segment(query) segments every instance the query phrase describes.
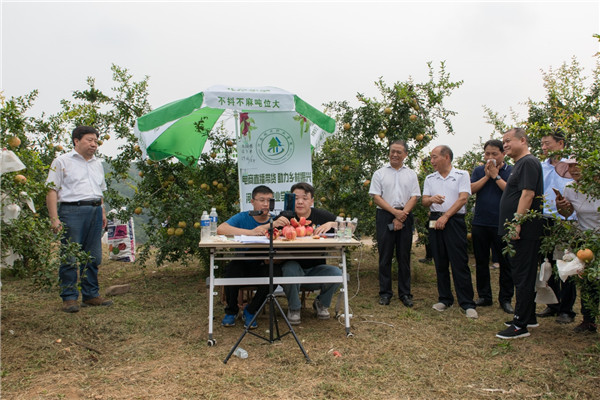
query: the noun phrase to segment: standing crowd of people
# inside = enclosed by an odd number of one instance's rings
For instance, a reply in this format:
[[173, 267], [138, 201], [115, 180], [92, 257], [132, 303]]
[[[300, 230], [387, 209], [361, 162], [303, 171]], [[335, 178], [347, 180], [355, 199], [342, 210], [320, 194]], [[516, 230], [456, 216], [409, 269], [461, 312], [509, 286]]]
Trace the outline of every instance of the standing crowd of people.
[[[572, 323], [575, 316], [573, 309], [576, 296], [576, 285], [572, 278], [562, 281], [554, 273], [549, 283], [558, 300], [557, 304], [549, 304], [541, 313], [536, 313], [536, 278], [539, 264], [546, 259], [555, 264], [552, 253], [540, 258], [540, 246], [545, 230], [559, 214], [566, 218], [579, 220], [578, 229], [596, 229], [600, 227], [599, 200], [592, 200], [576, 190], [580, 175], [576, 160], [561, 158], [558, 152], [565, 149], [566, 141], [561, 131], [557, 130], [542, 138], [542, 149], [546, 160], [542, 162], [530, 153], [527, 133], [519, 127], [504, 132], [502, 140], [488, 140], [483, 147], [484, 164], [474, 169], [469, 179], [468, 172], [452, 167], [453, 153], [449, 146], [441, 145], [431, 150], [430, 161], [435, 171], [424, 179], [421, 202], [429, 211], [428, 253], [423, 263], [433, 259], [437, 277], [438, 301], [432, 308], [441, 313], [453, 305], [452, 280], [459, 306], [464, 310], [467, 318], [478, 318], [476, 307], [490, 306], [494, 304], [490, 274], [490, 252], [495, 258], [493, 268], [499, 268], [499, 290], [497, 299], [501, 310], [514, 316], [496, 336], [502, 340], [530, 336], [529, 329], [539, 326], [537, 318], [556, 316], [556, 323]], [[379, 253], [380, 304], [389, 306], [391, 296], [391, 260], [395, 248], [398, 265], [398, 297], [406, 307], [413, 307], [410, 291], [410, 256], [411, 242], [401, 239], [412, 235], [412, 210], [420, 193], [412, 188], [415, 173], [402, 164], [408, 150], [405, 142], [397, 141], [390, 145], [390, 162], [374, 174], [370, 190], [377, 207], [377, 237]], [[595, 320], [600, 296], [594, 284], [583, 285], [582, 308], [583, 322], [575, 328], [576, 332], [596, 332]], [[475, 264], [477, 297], [475, 301], [470, 269], [468, 265], [466, 211], [465, 206], [471, 193], [476, 197], [471, 227]], [[508, 237], [512, 251], [510, 256], [504, 255], [504, 237]], [[512, 166], [505, 163], [505, 156], [514, 161]], [[535, 211], [543, 217], [527, 218]], [[591, 303], [584, 304], [583, 297], [591, 297]], [[579, 216], [579, 210], [587, 210], [586, 214]]]
[[[409, 150], [405, 141], [393, 141], [389, 148], [389, 162], [373, 174], [369, 191], [376, 206], [376, 234], [379, 257], [379, 305], [388, 306], [393, 298], [392, 259], [397, 261], [397, 296], [405, 307], [414, 307], [411, 285], [411, 252], [415, 222], [413, 211], [420, 197], [423, 206], [429, 209], [429, 255], [435, 264], [438, 298], [432, 309], [442, 313], [454, 304], [453, 283], [457, 301], [468, 319], [479, 318], [476, 308], [494, 305], [490, 272], [490, 252], [495, 255], [499, 270], [498, 304], [503, 311], [514, 316], [496, 336], [505, 340], [529, 336], [529, 329], [538, 326], [537, 318], [556, 316], [557, 323], [573, 323], [576, 286], [571, 278], [563, 282], [554, 276], [549, 283], [559, 301], [536, 314], [535, 285], [538, 266], [543, 259], [554, 262], [552, 254], [540, 256], [540, 246], [545, 226], [552, 223], [556, 215], [578, 220], [578, 230], [596, 230], [600, 229], [600, 200], [589, 198], [578, 190], [581, 172], [575, 159], [563, 159], [555, 153], [565, 148], [565, 138], [559, 130], [542, 138], [542, 149], [547, 158], [543, 163], [530, 153], [527, 134], [522, 128], [514, 128], [504, 133], [502, 140], [488, 140], [483, 147], [484, 164], [469, 172], [453, 167], [453, 151], [445, 144], [434, 147], [429, 158], [434, 171], [426, 177], [421, 191], [416, 173], [404, 164]], [[94, 127], [79, 126], [72, 133], [74, 149], [54, 160], [47, 181], [52, 186], [47, 196], [47, 204], [54, 231], [64, 231], [63, 240], [79, 243], [91, 258], [81, 266], [72, 261], [61, 266], [59, 273], [63, 311], [71, 313], [79, 311], [79, 289], [82, 297], [81, 306], [109, 306], [113, 303], [99, 295], [98, 266], [101, 262], [101, 238], [106, 222], [102, 191], [107, 190], [102, 165], [95, 155], [99, 133]], [[218, 235], [264, 235], [269, 228], [270, 204], [274, 195], [269, 187], [262, 185], [253, 189], [250, 202], [254, 212], [242, 211], [218, 226]], [[308, 182], [293, 184], [289, 191], [295, 195], [295, 218], [312, 220], [316, 235], [334, 231], [336, 216], [328, 211], [314, 207], [315, 189]], [[291, 260], [275, 265], [275, 276], [324, 276], [341, 275], [341, 270], [322, 259], [309, 260]], [[597, 286], [584, 284], [581, 291], [591, 302], [582, 303], [583, 322], [574, 330], [578, 332], [596, 332], [595, 316], [600, 298]], [[225, 277], [268, 276], [269, 265], [259, 260], [234, 260], [225, 267]], [[313, 303], [316, 318], [330, 319], [329, 306], [340, 285], [335, 283], [309, 285], [303, 289], [320, 291]], [[245, 327], [252, 330], [258, 326], [254, 316], [268, 295], [268, 286], [262, 285], [241, 312]], [[466, 205], [471, 194], [476, 196], [473, 219], [471, 225], [476, 277], [476, 300], [468, 260]], [[300, 285], [283, 285], [288, 302], [287, 318], [294, 326], [301, 323]], [[237, 286], [227, 286], [225, 314], [221, 324], [226, 327], [234, 326], [239, 312]], [[290, 219], [280, 214], [273, 222], [274, 228], [290, 225]], [[509, 238], [513, 252], [507, 257], [503, 253], [505, 235]], [[531, 211], [541, 212], [547, 218], [526, 218]], [[514, 161], [512, 166], [505, 163], [505, 156]]]

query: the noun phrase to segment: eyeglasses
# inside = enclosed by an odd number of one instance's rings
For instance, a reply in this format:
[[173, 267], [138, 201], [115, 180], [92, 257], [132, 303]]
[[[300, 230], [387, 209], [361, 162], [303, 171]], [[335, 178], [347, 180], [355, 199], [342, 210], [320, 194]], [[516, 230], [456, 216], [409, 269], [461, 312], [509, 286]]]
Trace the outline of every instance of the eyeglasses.
[[261, 203], [266, 203], [270, 202], [272, 198], [253, 198], [254, 201]]

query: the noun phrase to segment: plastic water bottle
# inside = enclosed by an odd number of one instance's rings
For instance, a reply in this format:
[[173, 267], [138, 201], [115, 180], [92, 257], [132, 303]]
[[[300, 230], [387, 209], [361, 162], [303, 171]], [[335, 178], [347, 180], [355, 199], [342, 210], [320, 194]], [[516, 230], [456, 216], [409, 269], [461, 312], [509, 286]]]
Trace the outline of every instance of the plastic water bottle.
[[337, 226], [337, 235], [336, 235], [338, 240], [344, 240], [345, 234], [345, 223], [343, 217], [338, 217], [336, 218]]
[[355, 231], [357, 226], [358, 221], [357, 217], [356, 217], [352, 219], [352, 233], [353, 235]]
[[209, 241], [211, 232], [210, 233], [211, 228], [210, 223], [210, 218], [207, 212], [208, 211], [203, 211], [203, 213], [201, 217], [201, 241]]
[[218, 216], [216, 209], [216, 208], [212, 207], [211, 210], [209, 217], [210, 217], [210, 236], [211, 238], [215, 238], [217, 236]]
[[237, 347], [234, 353], [235, 356], [241, 358], [241, 359], [245, 359], [248, 358], [248, 354], [247, 351], [240, 347]]
[[352, 237], [352, 222], [350, 218], [351, 217], [346, 217], [345, 224], [344, 239], [350, 240]]

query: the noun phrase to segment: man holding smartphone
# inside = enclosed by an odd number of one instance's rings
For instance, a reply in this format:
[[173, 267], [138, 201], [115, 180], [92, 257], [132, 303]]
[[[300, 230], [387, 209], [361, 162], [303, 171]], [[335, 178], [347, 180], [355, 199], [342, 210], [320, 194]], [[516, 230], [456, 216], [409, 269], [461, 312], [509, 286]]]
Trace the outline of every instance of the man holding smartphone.
[[398, 294], [400, 299], [406, 307], [413, 307], [411, 288], [410, 255], [412, 245], [413, 221], [412, 210], [421, 194], [416, 173], [403, 163], [408, 154], [406, 142], [398, 140], [391, 143], [389, 151], [389, 163], [375, 172], [372, 178], [369, 192], [377, 206], [376, 217], [376, 231], [379, 256], [379, 305], [389, 305], [393, 296], [392, 285], [392, 260], [395, 250], [398, 263]]
[[[555, 167], [561, 160], [561, 156], [553, 153], [564, 150], [566, 146], [566, 141], [564, 133], [558, 129], [542, 137], [541, 143], [543, 154], [546, 158], [541, 164], [543, 173], [544, 189], [544, 203], [543, 214], [548, 225], [553, 224], [553, 218], [559, 216], [556, 205], [556, 200], [564, 190], [567, 183], [572, 181], [557, 174]], [[558, 300], [558, 304], [548, 304], [544, 310], [537, 314], [538, 317], [544, 318], [556, 316], [556, 322], [563, 324], [572, 323], [576, 314], [573, 309], [576, 298], [576, 283], [570, 278], [563, 282], [560, 279], [554, 272], [548, 282], [548, 286], [552, 289]], [[541, 263], [546, 257], [552, 265], [554, 270], [556, 264], [552, 253], [542, 256]], [[575, 212], [567, 218], [570, 219], [577, 219]]]

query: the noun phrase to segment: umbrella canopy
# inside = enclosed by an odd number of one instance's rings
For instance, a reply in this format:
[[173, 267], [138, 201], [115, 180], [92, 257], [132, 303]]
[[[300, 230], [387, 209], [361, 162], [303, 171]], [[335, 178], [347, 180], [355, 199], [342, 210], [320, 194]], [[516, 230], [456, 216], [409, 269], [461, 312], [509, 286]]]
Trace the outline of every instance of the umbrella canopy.
[[134, 130], [143, 151], [150, 159], [159, 160], [174, 156], [187, 165], [197, 163], [209, 133], [225, 110], [231, 110], [243, 112], [252, 111], [277, 112], [288, 111], [295, 111], [303, 116], [327, 132], [333, 133], [335, 129], [335, 121], [330, 117], [319, 111], [295, 95], [284, 90], [274, 87], [234, 88], [223, 86], [213, 86], [203, 92], [194, 95], [187, 98], [175, 101], [158, 108], [138, 118]]

